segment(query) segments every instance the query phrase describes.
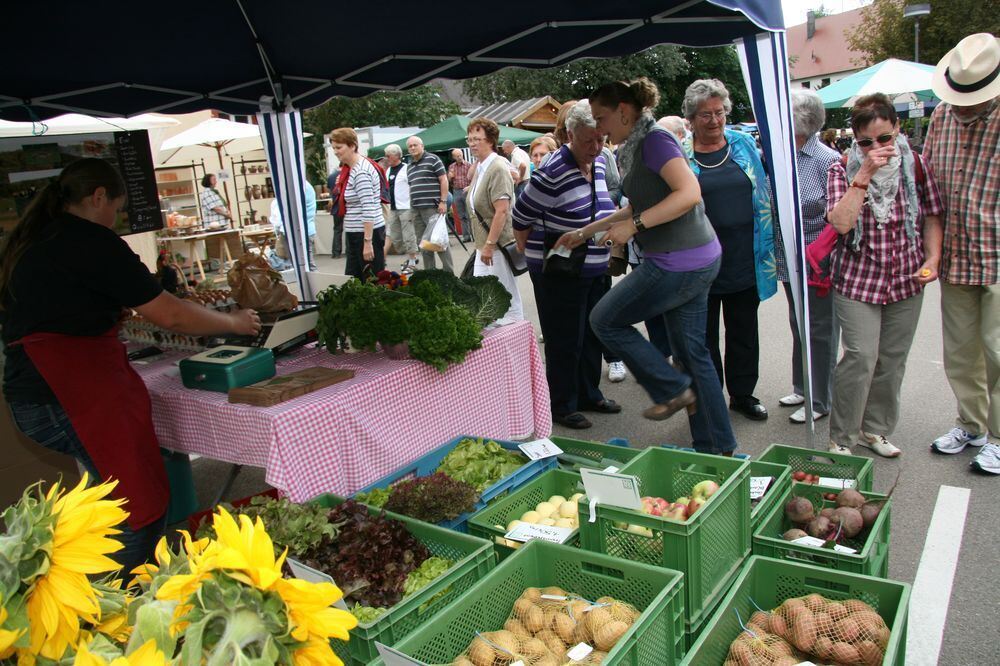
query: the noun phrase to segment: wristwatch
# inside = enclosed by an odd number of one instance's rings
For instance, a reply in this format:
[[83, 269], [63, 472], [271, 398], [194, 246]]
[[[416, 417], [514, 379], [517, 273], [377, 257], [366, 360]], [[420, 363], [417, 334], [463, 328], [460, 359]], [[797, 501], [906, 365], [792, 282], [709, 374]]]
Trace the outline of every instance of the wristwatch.
[[637, 213], [633, 215], [632, 221], [637, 231], [643, 231], [647, 229], [641, 220], [641, 213]]

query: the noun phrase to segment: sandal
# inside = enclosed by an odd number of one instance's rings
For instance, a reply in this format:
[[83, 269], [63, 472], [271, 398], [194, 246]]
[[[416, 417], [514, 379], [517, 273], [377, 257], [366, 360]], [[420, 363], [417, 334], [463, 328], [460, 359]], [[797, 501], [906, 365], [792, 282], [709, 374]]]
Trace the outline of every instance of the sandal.
[[574, 412], [564, 415], [553, 415], [552, 418], [554, 422], [572, 429], [586, 429], [592, 427], [592, 423], [582, 414], [578, 412]]

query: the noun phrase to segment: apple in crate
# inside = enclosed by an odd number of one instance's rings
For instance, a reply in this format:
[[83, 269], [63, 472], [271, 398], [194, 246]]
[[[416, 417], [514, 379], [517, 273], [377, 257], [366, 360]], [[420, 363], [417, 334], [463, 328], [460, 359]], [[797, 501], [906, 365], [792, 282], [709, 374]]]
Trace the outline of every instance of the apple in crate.
[[695, 485], [692, 491], [692, 497], [707, 500], [719, 490], [719, 484], [712, 480], [704, 480]]
[[706, 500], [699, 496], [694, 496], [690, 501], [687, 507], [687, 515], [689, 519], [692, 516], [705, 504]]
[[675, 503], [671, 504], [668, 510], [663, 513], [663, 517], [680, 522], [684, 522], [687, 518], [687, 504]]

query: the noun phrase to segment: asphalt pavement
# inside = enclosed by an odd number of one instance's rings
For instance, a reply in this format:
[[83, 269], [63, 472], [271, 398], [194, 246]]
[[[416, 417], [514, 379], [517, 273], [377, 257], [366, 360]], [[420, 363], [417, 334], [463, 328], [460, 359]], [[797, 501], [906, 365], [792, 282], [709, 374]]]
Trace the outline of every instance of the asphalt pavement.
[[[856, 453], [875, 458], [875, 492], [887, 492], [899, 474], [892, 502], [890, 564], [890, 579], [913, 583], [924, 556], [924, 578], [933, 584], [920, 586], [919, 600], [940, 606], [947, 592], [949, 565], [939, 543], [924, 544], [942, 485], [971, 491], [945, 624], [916, 617], [908, 629], [933, 647], [943, 630], [939, 659], [935, 663], [932, 650], [910, 651], [906, 664], [1000, 665], [1000, 571], [997, 541], [1000, 525], [997, 513], [1000, 477], [973, 473], [968, 464], [976, 452], [973, 448], [954, 456], [935, 455], [927, 448], [932, 440], [954, 426], [955, 402], [943, 371], [940, 320], [940, 288], [934, 283], [927, 290], [902, 389], [901, 420], [890, 440], [904, 451], [896, 460], [883, 459], [862, 448]], [[806, 447], [808, 439], [806, 426], [789, 423], [788, 416], [794, 409], [780, 407], [777, 400], [791, 391], [791, 337], [784, 294], [780, 293], [761, 304], [759, 312], [761, 349], [760, 378], [756, 394], [769, 411], [768, 421], [754, 422], [733, 411], [732, 420], [741, 451], [756, 457], [772, 442]], [[645, 421], [640, 414], [651, 402], [631, 374], [620, 384], [602, 380], [604, 395], [624, 405], [621, 415], [588, 414], [595, 427], [581, 431], [555, 426], [553, 434], [600, 441], [615, 437], [626, 437], [632, 446], [643, 447], [668, 443], [686, 445], [691, 441], [686, 419], [680, 414], [665, 422]], [[195, 479], [201, 501], [206, 502], [225, 464], [203, 459], [195, 462]], [[241, 473], [229, 496], [242, 497], [264, 489], [263, 470], [246, 469]], [[517, 278], [527, 317], [537, 324], [537, 314], [529, 277], [525, 275]], [[824, 450], [828, 439], [828, 418], [817, 421], [813, 445]], [[321, 272], [342, 272], [343, 259], [318, 258]], [[942, 503], [942, 521], [955, 528], [961, 512]], [[453, 241], [454, 262], [458, 271], [468, 256]], [[403, 257], [390, 256], [389, 267], [395, 269]]]

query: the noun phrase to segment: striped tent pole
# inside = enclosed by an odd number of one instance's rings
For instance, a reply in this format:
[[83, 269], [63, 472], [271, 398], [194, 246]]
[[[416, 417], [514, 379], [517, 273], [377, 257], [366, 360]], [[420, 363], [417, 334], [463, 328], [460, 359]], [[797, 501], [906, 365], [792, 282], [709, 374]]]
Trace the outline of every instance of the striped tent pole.
[[308, 263], [308, 239], [305, 215], [306, 205], [304, 188], [310, 186], [306, 179], [301, 112], [294, 109], [275, 111], [267, 104], [262, 104], [261, 110], [256, 116], [261, 133], [264, 147], [272, 175], [273, 184], [283, 224], [294, 272], [303, 300], [313, 300], [314, 295], [307, 277]]
[[787, 60], [786, 37], [784, 31], [763, 33], [741, 39], [736, 42], [747, 89], [751, 92], [751, 99], [765, 154], [765, 165], [771, 182], [777, 223], [780, 227], [801, 345], [801, 358], [807, 422], [807, 439], [809, 446], [813, 446], [814, 425], [812, 417], [811, 354], [808, 299], [806, 289], [806, 262], [796, 162], [796, 151]]

